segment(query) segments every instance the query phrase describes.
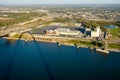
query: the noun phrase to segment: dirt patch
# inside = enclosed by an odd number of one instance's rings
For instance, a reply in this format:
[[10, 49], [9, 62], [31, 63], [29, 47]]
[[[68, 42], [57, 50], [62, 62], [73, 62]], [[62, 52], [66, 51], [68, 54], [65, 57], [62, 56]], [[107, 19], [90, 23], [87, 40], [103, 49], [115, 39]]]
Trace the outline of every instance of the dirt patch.
[[0, 17], [0, 20], [10, 20], [15, 18], [6, 18]]

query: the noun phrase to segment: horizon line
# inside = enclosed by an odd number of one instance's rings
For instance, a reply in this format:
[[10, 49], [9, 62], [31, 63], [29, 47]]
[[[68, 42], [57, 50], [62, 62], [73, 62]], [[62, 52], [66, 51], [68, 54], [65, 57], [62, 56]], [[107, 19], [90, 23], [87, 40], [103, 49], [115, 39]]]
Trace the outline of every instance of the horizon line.
[[56, 4], [52, 3], [54, 4], [49, 3], [47, 4], [0, 4], [1, 5], [6, 6], [7, 5], [12, 5], [10, 6], [14, 5], [12, 6], [16, 5], [15, 6], [19, 5], [17, 6], [22, 5], [120, 5], [120, 3], [98, 3], [100, 4], [95, 3], [91, 4], [93, 3], [89, 3], [81, 4], [83, 3], [78, 3], [68, 4], [70, 3], [65, 4], [59, 3]]

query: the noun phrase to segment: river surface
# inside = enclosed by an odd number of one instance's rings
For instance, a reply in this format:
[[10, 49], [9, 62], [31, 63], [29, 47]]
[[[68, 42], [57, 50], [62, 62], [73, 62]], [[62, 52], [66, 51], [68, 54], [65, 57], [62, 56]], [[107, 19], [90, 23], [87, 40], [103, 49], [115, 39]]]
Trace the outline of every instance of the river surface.
[[30, 41], [32, 42], [16, 41], [9, 41], [4, 39], [0, 39], [0, 80], [120, 80], [120, 53], [118, 52], [110, 52], [110, 54], [105, 54], [92, 51], [87, 48], [78, 48], [71, 46], [65, 46], [63, 45], [59, 47], [58, 44], [52, 43], [38, 42]]

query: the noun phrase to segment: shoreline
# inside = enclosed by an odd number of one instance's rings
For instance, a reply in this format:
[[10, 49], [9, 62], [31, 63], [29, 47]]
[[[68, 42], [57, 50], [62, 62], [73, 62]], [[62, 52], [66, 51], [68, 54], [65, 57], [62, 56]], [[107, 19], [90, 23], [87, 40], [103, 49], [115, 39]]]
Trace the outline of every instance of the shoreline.
[[[78, 48], [87, 48], [94, 49], [96, 47], [93, 47], [85, 45], [77, 45], [70, 43], [65, 42], [63, 43], [64, 42], [52, 41], [43, 41], [37, 40], [35, 41], [41, 42], [54, 43], [58, 43], [58, 46], [62, 46], [63, 45], [68, 46], [72, 46]], [[109, 48], [106, 50], [116, 52], [120, 52], [120, 50], [119, 49]], [[18, 40], [18, 38], [13, 38], [5, 37], [2, 39], [13, 40]], [[32, 40], [27, 40], [30, 41], [34, 41]], [[24, 40], [26, 39], [22, 39], [20, 40]]]
[[[120, 52], [120, 50], [119, 49], [115, 49], [111, 48], [113, 49], [106, 49], [109, 51], [116, 52]], [[77, 48], [89, 48], [88, 46], [82, 45]], [[72, 46], [76, 46], [73, 44], [65, 44], [67, 43], [61, 45]], [[95, 49], [91, 47], [90, 47], [90, 48]]]

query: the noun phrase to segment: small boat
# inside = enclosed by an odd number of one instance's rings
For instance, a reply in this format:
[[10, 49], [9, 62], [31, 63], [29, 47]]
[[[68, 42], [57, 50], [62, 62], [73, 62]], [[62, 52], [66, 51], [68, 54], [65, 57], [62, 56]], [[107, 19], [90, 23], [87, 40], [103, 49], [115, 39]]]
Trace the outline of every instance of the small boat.
[[109, 51], [107, 50], [105, 50], [97, 48], [96, 51], [99, 52], [109, 54]]
[[74, 47], [79, 48], [80, 48], [80, 46], [76, 44], [74, 44]]
[[58, 42], [57, 43], [59, 47], [62, 45], [62, 44]]
[[59, 48], [62, 44], [60, 43], [58, 44]]
[[28, 42], [27, 38], [26, 40], [25, 38], [25, 42]]
[[80, 48], [79, 44], [78, 46], [77, 44], [77, 48]]

